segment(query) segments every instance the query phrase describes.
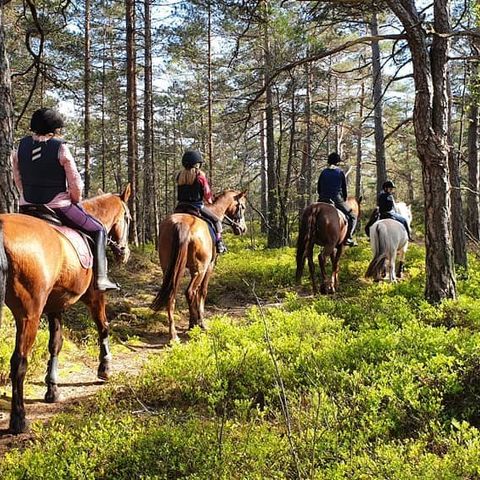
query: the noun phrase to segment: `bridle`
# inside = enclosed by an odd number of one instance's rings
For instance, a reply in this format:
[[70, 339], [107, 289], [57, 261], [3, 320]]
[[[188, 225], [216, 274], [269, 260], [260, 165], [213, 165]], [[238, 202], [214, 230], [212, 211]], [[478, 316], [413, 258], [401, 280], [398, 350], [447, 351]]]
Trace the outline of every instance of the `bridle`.
[[232, 227], [236, 227], [241, 230], [241, 225], [240, 223], [242, 219], [242, 215], [240, 199], [236, 199], [236, 209], [235, 214], [231, 217], [225, 214], [222, 223]]
[[123, 256], [125, 252], [128, 242], [128, 236], [129, 232], [130, 222], [132, 218], [130, 214], [129, 210], [125, 202], [124, 203], [122, 199], [122, 207], [124, 211], [124, 227], [121, 238], [118, 243], [109, 235], [107, 241], [107, 243], [115, 254], [119, 256]]

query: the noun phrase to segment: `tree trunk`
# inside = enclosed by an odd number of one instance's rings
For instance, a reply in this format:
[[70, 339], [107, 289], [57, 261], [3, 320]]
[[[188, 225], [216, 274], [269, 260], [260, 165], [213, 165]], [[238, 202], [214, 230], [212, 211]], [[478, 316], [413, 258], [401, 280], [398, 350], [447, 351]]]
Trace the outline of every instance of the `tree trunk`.
[[298, 207], [300, 216], [305, 207], [311, 203], [312, 175], [311, 143], [312, 139], [311, 102], [312, 74], [312, 70], [310, 64], [307, 63], [305, 67], [305, 84], [306, 86], [304, 114], [305, 120], [305, 136], [302, 154], [302, 160], [298, 186]]
[[[470, 87], [470, 98], [468, 114], [468, 180], [467, 203], [467, 227], [470, 235], [476, 240], [480, 240], [480, 220], [479, 197], [480, 182], [478, 150], [478, 129], [479, 125], [478, 116], [479, 115], [478, 106], [474, 93], [477, 91], [479, 83], [478, 78], [479, 69], [477, 64], [473, 63], [471, 69], [469, 79]], [[476, 54], [477, 50], [474, 42], [472, 40], [472, 54]]]
[[208, 99], [208, 138], [207, 142], [208, 144], [208, 161], [210, 181], [211, 185], [214, 185], [213, 170], [213, 135], [212, 128], [213, 130], [212, 111], [213, 106], [212, 89], [212, 40], [211, 17], [211, 1], [209, 0], [208, 3], [208, 34], [207, 71]]
[[91, 161], [90, 156], [90, 146], [91, 142], [90, 135], [90, 90], [91, 68], [91, 58], [90, 54], [91, 50], [91, 9], [90, 0], [85, 0], [84, 39], [84, 184], [85, 196], [88, 196], [90, 191], [90, 165]]
[[3, 12], [0, 8], [0, 213], [14, 212], [15, 208], [16, 198], [15, 188], [13, 182], [13, 176], [11, 159], [11, 155], [13, 147], [13, 107], [9, 64], [5, 48], [5, 39], [3, 19]]
[[137, 133], [137, 117], [136, 110], [137, 106], [136, 85], [136, 56], [135, 25], [136, 21], [135, 14], [135, 0], [126, 0], [126, 28], [127, 50], [127, 133], [128, 155], [128, 176], [132, 191], [129, 204], [130, 208], [131, 220], [130, 240], [134, 245], [138, 245], [137, 202], [137, 162], [138, 156]]
[[267, 162], [266, 132], [266, 121], [265, 108], [260, 109], [260, 151], [261, 157], [260, 161], [261, 193], [261, 205], [260, 205], [262, 217], [261, 222], [261, 231], [266, 234], [267, 230], [267, 223], [266, 219], [268, 218], [268, 185]]
[[356, 138], [356, 165], [355, 188], [355, 197], [360, 200], [361, 194], [362, 166], [362, 153], [363, 131], [364, 101], [365, 87], [364, 82], [362, 82], [361, 89], [361, 94], [360, 98], [359, 111], [358, 126]]
[[151, 26], [151, 9], [150, 0], [144, 0], [144, 35], [145, 39], [144, 60], [144, 143], [143, 151], [144, 155], [143, 163], [144, 167], [143, 202], [144, 219], [145, 241], [152, 242], [157, 236], [156, 228], [155, 207], [156, 197], [154, 194], [154, 175], [155, 169], [153, 155], [153, 129], [152, 84], [152, 49]]
[[[449, 152], [449, 163], [448, 163], [450, 183], [450, 194], [451, 210], [456, 213], [451, 218], [451, 226], [454, 256], [454, 263], [467, 269], [467, 261], [465, 225], [463, 210], [463, 205], [460, 187], [461, 187], [460, 170], [460, 149], [458, 153], [454, 150], [452, 118], [452, 104], [453, 102], [449, 75], [447, 81], [448, 105], [448, 130]], [[461, 145], [461, 139], [459, 143]]]
[[418, 155], [422, 165], [422, 173], [425, 201], [426, 286], [425, 295], [427, 300], [433, 303], [449, 298], [456, 298], [456, 284], [449, 222], [451, 214], [449, 196], [447, 118], [448, 105], [447, 90], [447, 65], [449, 48], [450, 21], [448, 0], [435, 0], [434, 5], [434, 31], [443, 36], [434, 35], [429, 52], [426, 32], [423, 27], [420, 17], [413, 4], [398, 0], [387, 0], [388, 4], [403, 24], [411, 52], [416, 93], [414, 111], [414, 124]]
[[[273, 95], [271, 83], [269, 81], [266, 91], [266, 103], [265, 107], [266, 125], [266, 147], [267, 169], [268, 207], [268, 221], [267, 248], [276, 248], [282, 246], [281, 232], [279, 230], [279, 202], [277, 188], [277, 184], [278, 180], [276, 174], [277, 170], [276, 165], [274, 127], [273, 100]], [[270, 45], [268, 22], [268, 18], [264, 19], [264, 50], [265, 82], [269, 79], [272, 69], [271, 62], [272, 64]], [[265, 0], [265, 13], [267, 10], [267, 0]]]
[[[374, 104], [375, 147], [377, 182], [377, 192], [381, 192], [383, 183], [387, 180], [386, 161], [384, 141], [383, 115], [382, 82], [382, 77], [379, 41], [372, 41], [371, 45], [372, 53], [373, 98]], [[378, 36], [378, 23], [376, 14], [373, 14], [370, 27], [372, 36]]]

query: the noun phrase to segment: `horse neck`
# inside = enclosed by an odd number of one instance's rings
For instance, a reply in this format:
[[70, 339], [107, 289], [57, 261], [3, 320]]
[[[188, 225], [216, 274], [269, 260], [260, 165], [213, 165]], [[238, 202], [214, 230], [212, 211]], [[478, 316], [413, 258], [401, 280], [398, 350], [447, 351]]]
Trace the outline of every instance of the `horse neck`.
[[226, 212], [231, 203], [231, 199], [230, 199], [228, 194], [223, 194], [221, 195], [215, 199], [214, 203], [210, 206], [209, 207], [214, 214], [221, 220], [222, 220], [225, 215]]
[[114, 215], [113, 211], [106, 206], [106, 202], [108, 199], [108, 195], [103, 195], [95, 197], [83, 201], [82, 205], [88, 213], [103, 224], [108, 233], [112, 227], [114, 222]]

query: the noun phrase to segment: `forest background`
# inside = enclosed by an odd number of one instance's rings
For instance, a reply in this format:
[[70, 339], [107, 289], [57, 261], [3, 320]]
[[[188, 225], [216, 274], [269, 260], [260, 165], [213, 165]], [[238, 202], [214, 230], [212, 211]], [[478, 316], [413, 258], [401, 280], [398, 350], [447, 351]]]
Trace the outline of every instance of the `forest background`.
[[9, 175], [8, 156], [12, 141], [27, 133], [31, 112], [40, 106], [56, 107], [67, 113], [67, 136], [85, 180], [86, 196], [100, 189], [117, 191], [128, 181], [133, 185], [131, 241], [136, 244], [155, 241], [160, 221], [175, 205], [175, 177], [184, 148], [197, 148], [205, 155], [207, 171], [215, 192], [228, 187], [248, 188], [252, 214], [261, 220], [269, 248], [290, 245], [300, 211], [315, 198], [316, 180], [329, 152], [338, 151], [346, 161], [351, 195], [363, 196], [367, 207], [373, 206], [377, 192], [387, 177], [398, 183], [397, 197], [426, 212], [425, 229], [427, 275], [426, 296], [433, 301], [455, 297], [454, 262], [466, 267], [466, 238], [479, 239], [478, 161], [477, 146], [478, 124], [478, 21], [475, 1], [409, 2], [398, 1], [368, 2], [185, 1], [155, 2], [83, 1], [3, 1], [4, 57], [10, 62], [11, 86], [12, 95], [5, 99], [5, 134], [3, 210], [15, 210], [16, 196]]

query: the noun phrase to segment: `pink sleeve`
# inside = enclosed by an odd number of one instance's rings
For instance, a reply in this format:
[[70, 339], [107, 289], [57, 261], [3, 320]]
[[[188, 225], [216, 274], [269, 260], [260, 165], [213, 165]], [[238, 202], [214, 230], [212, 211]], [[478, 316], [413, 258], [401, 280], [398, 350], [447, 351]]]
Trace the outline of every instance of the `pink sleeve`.
[[18, 152], [19, 151], [15, 150], [12, 153], [12, 162], [13, 170], [14, 182], [19, 192], [19, 193], [23, 193], [23, 189], [22, 184], [21, 177], [18, 164]]
[[198, 180], [202, 186], [203, 187], [204, 199], [207, 203], [212, 203], [213, 201], [213, 196], [207, 179], [206, 176], [201, 173], [197, 175]]
[[62, 144], [59, 151], [59, 160], [60, 164], [64, 167], [66, 175], [69, 192], [72, 203], [77, 203], [81, 201], [82, 197], [83, 183], [75, 162], [71, 153], [67, 145]]

